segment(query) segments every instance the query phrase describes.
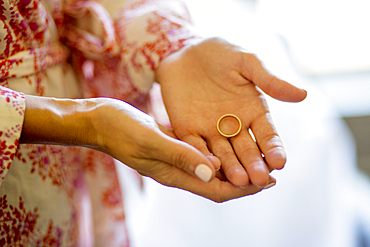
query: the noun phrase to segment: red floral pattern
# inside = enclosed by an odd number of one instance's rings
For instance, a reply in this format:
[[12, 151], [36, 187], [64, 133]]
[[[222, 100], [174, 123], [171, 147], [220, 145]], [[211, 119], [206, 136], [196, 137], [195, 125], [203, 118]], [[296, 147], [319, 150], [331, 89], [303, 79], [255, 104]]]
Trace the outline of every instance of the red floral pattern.
[[26, 167], [30, 169], [30, 174], [38, 174], [42, 180], [49, 179], [52, 184], [61, 188], [61, 189], [66, 195], [69, 200], [72, 200], [74, 196], [76, 188], [76, 181], [81, 171], [80, 163], [82, 158], [81, 149], [76, 147], [65, 147], [50, 145], [23, 145], [16, 154], [17, 159], [27, 165]]
[[0, 197], [0, 246], [4, 246], [8, 245], [13, 247], [34, 246], [61, 246], [62, 230], [54, 225], [51, 220], [47, 225], [47, 229], [46, 233], [42, 233], [38, 225], [40, 216], [38, 212], [38, 208], [36, 206], [33, 210], [27, 211], [22, 197], [19, 197], [19, 202], [18, 206], [14, 206], [8, 203], [6, 194], [2, 197]]
[[[122, 194], [114, 159], [104, 154], [83, 148], [42, 145], [18, 145], [24, 114], [24, 95], [4, 87], [8, 87], [29, 94], [59, 97], [91, 97], [104, 96], [122, 99], [146, 111], [149, 98], [149, 91], [153, 83], [156, 69], [162, 59], [183, 46], [195, 36], [187, 26], [189, 22], [189, 15], [181, 3], [174, 0], [175, 7], [162, 0], [130, 0], [123, 6], [114, 6], [122, 10], [112, 17], [101, 3], [116, 5], [117, 1], [81, 0], [0, 0], [0, 166], [0, 246], [84, 246], [92, 242], [90, 235], [83, 235], [84, 223], [94, 221], [92, 227], [97, 234], [94, 238], [95, 245], [110, 246], [129, 246], [126, 229]], [[89, 193], [88, 197], [92, 206], [92, 219], [84, 220], [82, 198], [85, 193]]]
[[[62, 29], [62, 40], [74, 49], [72, 53], [72, 63], [76, 70], [83, 87], [84, 97], [111, 97], [123, 100], [145, 111], [148, 109], [149, 92], [154, 81], [156, 68], [159, 66], [159, 62], [167, 56], [197, 37], [185, 24], [189, 15], [179, 18], [182, 14], [167, 8], [166, 12], [160, 10], [166, 6], [166, 1], [158, 0], [142, 0], [129, 2], [117, 15], [113, 20], [104, 13], [101, 26], [102, 32], [99, 36], [89, 34], [89, 39], [81, 43], [82, 31], [76, 32], [76, 27], [70, 26]], [[65, 10], [71, 23], [75, 23], [74, 18], [88, 12], [97, 14], [101, 12], [98, 7], [82, 0], [75, 8], [70, 6]], [[90, 72], [86, 72], [86, 63], [90, 64]], [[181, 2], [174, 1], [174, 3], [184, 7]], [[107, 26], [106, 23], [112, 23], [112, 26]], [[173, 8], [177, 10], [182, 8]], [[101, 37], [105, 37], [102, 41]]]
[[[11, 162], [13, 159], [14, 155], [14, 151], [16, 148], [18, 143], [18, 139], [16, 139], [14, 143], [9, 145], [8, 144], [10, 143], [8, 143], [4, 140], [0, 142], [0, 169], [1, 167], [0, 174], [2, 174], [3, 173], [5, 169], [9, 169], [10, 167]], [[4, 132], [0, 131], [0, 138], [2, 137], [3, 133]]]
[[[24, 98], [23, 94], [10, 90], [0, 86], [0, 104], [3, 105], [3, 110], [0, 114], [3, 118], [8, 118], [9, 121], [2, 120], [0, 124], [0, 185], [10, 167], [18, 145], [19, 138], [21, 131], [21, 121], [23, 120], [24, 110]], [[5, 113], [3, 116], [1, 113]]]

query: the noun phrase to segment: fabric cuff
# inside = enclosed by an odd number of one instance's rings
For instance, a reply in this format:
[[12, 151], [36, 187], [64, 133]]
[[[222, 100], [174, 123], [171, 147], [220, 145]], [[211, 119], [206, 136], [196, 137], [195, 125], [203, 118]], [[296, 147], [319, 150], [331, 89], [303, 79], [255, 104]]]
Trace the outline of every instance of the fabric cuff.
[[13, 159], [17, 151], [19, 143], [19, 139], [21, 134], [23, 124], [25, 108], [25, 98], [23, 94], [4, 87], [0, 86], [0, 151], [0, 186], [7, 173], [10, 168]]

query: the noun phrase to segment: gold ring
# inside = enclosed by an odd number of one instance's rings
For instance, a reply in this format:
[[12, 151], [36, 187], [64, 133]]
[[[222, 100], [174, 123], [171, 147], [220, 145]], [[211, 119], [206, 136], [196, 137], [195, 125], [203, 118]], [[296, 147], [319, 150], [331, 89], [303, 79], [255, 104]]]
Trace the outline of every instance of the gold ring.
[[[226, 114], [219, 118], [219, 119], [217, 123], [217, 129], [219, 133], [223, 136], [227, 138], [230, 138], [235, 136], [239, 134], [241, 130], [242, 126], [241, 120], [235, 115], [233, 114]], [[237, 131], [235, 133], [231, 134], [227, 134], [223, 133], [220, 129], [220, 124], [221, 120], [225, 118], [226, 117], [232, 117], [236, 119], [237, 119], [238, 123], [239, 123], [239, 127]]]

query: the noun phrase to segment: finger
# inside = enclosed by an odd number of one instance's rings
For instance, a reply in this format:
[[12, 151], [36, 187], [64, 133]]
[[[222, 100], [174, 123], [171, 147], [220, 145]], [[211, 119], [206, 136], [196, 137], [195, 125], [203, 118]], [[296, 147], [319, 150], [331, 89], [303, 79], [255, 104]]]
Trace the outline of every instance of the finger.
[[219, 170], [221, 166], [221, 161], [217, 157], [212, 155], [207, 146], [207, 144], [201, 136], [195, 135], [187, 135], [183, 137], [182, 136], [182, 140], [199, 150], [202, 153], [211, 161], [214, 166], [215, 170]]
[[171, 164], [176, 167], [181, 169], [191, 174], [196, 176], [205, 182], [209, 182], [213, 178], [215, 174], [215, 169], [211, 161], [197, 149], [186, 143], [172, 138], [167, 136], [160, 131], [156, 143], [160, 143], [160, 145], [157, 144], [153, 150], [152, 154], [160, 161]]
[[299, 102], [305, 99], [307, 95], [306, 91], [297, 87], [296, 87], [289, 83], [274, 76], [267, 71], [262, 63], [255, 55], [248, 53], [243, 53], [243, 60], [241, 72], [242, 76], [251, 81], [261, 89], [267, 94], [276, 99], [287, 102]]
[[225, 137], [219, 137], [208, 140], [207, 141], [212, 152], [216, 156], [221, 160], [221, 169], [229, 181], [236, 186], [243, 187], [249, 185], [249, 177], [246, 171], [237, 158], [233, 149], [230, 143]]
[[275, 128], [271, 117], [269, 111], [254, 120], [251, 124], [251, 129], [255, 137], [257, 143], [261, 151], [265, 156], [265, 160], [268, 165], [275, 169], [282, 169], [286, 162], [286, 154], [281, 140]]
[[[275, 170], [275, 169], [268, 165], [269, 173], [270, 173]], [[266, 163], [266, 162], [265, 161], [265, 163]]]
[[221, 167], [221, 163], [220, 159], [215, 156], [211, 154], [212, 155], [208, 155], [206, 156], [212, 163], [213, 164], [216, 171], [219, 171]]
[[215, 177], [222, 181], [228, 181], [224, 173], [220, 170], [218, 171], [216, 171], [216, 173]]
[[[185, 140], [182, 140], [188, 143], [202, 152], [213, 165], [216, 170], [219, 170], [221, 166], [221, 161], [216, 157], [211, 154], [208, 149], [205, 142], [201, 137], [191, 136], [189, 135], [187, 139], [185, 136]], [[173, 130], [166, 127], [160, 124], [158, 124], [159, 129], [164, 133], [170, 137], [178, 139]]]
[[162, 125], [158, 123], [157, 124], [159, 129], [164, 133], [169, 136], [173, 138], [178, 139], [173, 130]]
[[235, 137], [230, 139], [230, 141], [240, 161], [245, 168], [249, 176], [250, 181], [255, 185], [263, 187], [268, 183], [269, 175], [269, 169], [261, 156], [261, 152], [257, 145], [249, 134], [249, 131], [245, 130]]
[[184, 171], [172, 166], [168, 166], [168, 171], [164, 173], [168, 174], [167, 175], [154, 178], [157, 181], [168, 186], [180, 188], [201, 196], [207, 198], [216, 202], [224, 202], [233, 199], [238, 198], [257, 193], [266, 188], [270, 188], [276, 184], [276, 180], [272, 177], [269, 178], [269, 183], [264, 188], [258, 187], [254, 185], [249, 185], [242, 188], [234, 185], [228, 181], [222, 181], [216, 177], [217, 178], [212, 179], [209, 183], [205, 183], [197, 179]]

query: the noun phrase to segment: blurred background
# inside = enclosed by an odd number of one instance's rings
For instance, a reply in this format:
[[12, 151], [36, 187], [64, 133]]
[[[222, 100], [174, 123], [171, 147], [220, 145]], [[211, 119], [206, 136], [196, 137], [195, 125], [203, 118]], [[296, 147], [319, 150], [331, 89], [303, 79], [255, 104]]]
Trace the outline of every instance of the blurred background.
[[[243, 26], [251, 25], [262, 30], [280, 35], [286, 44], [285, 50], [290, 58], [295, 69], [317, 86], [334, 104], [349, 127], [356, 140], [357, 148], [357, 165], [362, 171], [370, 175], [370, 1], [364, 0], [264, 0], [246, 0], [220, 1], [219, 5], [209, 7], [207, 2], [203, 1], [204, 5], [200, 8], [202, 0], [196, 1], [188, 0], [194, 14], [201, 9], [208, 9], [220, 22], [216, 25], [205, 18], [200, 13], [195, 15], [196, 23], [204, 23], [200, 32], [210, 35], [219, 33], [224, 37], [229, 37], [236, 40], [243, 35]], [[237, 19], [248, 14], [250, 22], [246, 23]], [[208, 27], [219, 29], [221, 25], [227, 32], [212, 30]]]
[[370, 1], [364, 0], [319, 0], [303, 1], [283, 0], [279, 1], [267, 0], [256, 1], [250, 1], [261, 21], [273, 31], [282, 35], [287, 43], [287, 51], [298, 69], [315, 84], [332, 100], [351, 130], [355, 138], [357, 146], [357, 163], [359, 168], [366, 173], [370, 174], [370, 73]]
[[257, 195], [218, 205], [181, 191], [162, 187], [150, 180], [145, 179], [146, 187], [144, 194], [133, 199], [135, 193], [126, 191], [126, 196], [132, 196], [128, 211], [135, 246], [177, 246], [225, 246], [288, 247], [292, 246], [323, 247], [370, 247], [370, 35], [370, 1], [366, 0], [186, 0], [198, 32], [205, 37], [220, 36], [256, 54], [274, 74], [308, 91], [308, 97], [303, 103], [295, 104], [281, 103], [268, 98], [270, 108], [276, 124], [288, 152], [288, 162], [286, 168], [275, 175], [279, 183], [270, 190]]

